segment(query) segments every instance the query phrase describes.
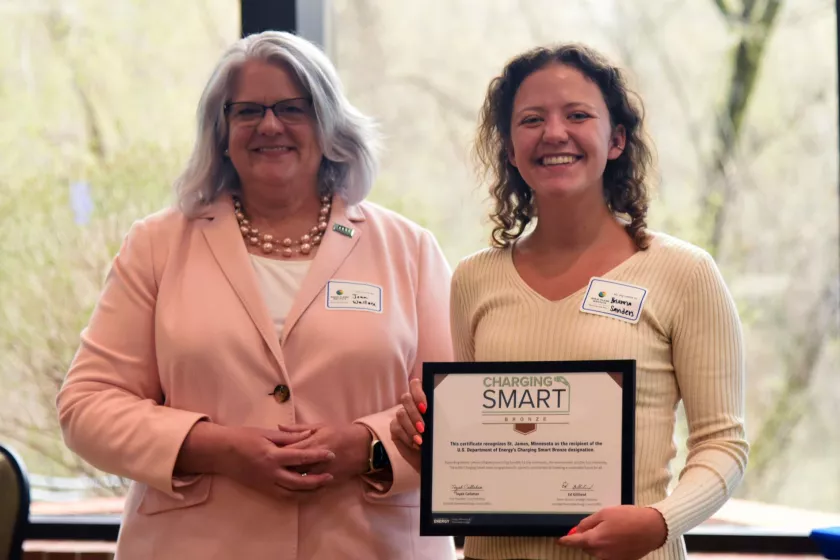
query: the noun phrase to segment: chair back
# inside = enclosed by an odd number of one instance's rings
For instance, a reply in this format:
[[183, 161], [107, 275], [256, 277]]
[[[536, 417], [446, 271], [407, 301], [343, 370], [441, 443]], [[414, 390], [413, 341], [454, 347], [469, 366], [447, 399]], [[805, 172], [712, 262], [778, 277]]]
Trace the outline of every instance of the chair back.
[[25, 467], [22, 461], [13, 450], [0, 444], [0, 560], [21, 560], [23, 541], [28, 528], [30, 504], [30, 489]]

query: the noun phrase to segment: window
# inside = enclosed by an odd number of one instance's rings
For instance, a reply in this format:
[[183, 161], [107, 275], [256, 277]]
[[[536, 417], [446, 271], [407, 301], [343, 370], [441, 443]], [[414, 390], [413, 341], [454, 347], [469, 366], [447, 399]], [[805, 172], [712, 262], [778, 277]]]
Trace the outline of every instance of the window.
[[[530, 47], [557, 41], [583, 41], [603, 51], [627, 68], [646, 105], [649, 130], [657, 147], [660, 182], [650, 219], [652, 227], [701, 245], [714, 255], [737, 302], [744, 327], [747, 352], [747, 420], [752, 449], [748, 474], [732, 500], [708, 523], [790, 531], [840, 524], [840, 427], [833, 413], [840, 402], [836, 379], [838, 357], [838, 191], [837, 36], [834, 2], [823, 0], [749, 2], [714, 0], [592, 0], [582, 1], [440, 0], [420, 3], [335, 0], [327, 45], [354, 103], [381, 121], [387, 142], [383, 171], [372, 197], [429, 227], [437, 236], [452, 263], [487, 244], [486, 197], [473, 172], [468, 151], [486, 86], [509, 57]], [[677, 474], [684, 460], [685, 423], [680, 424], [681, 451], [671, 468]], [[746, 17], [741, 4], [754, 6]]]
[[[815, 526], [840, 525], [840, 429], [833, 414], [840, 402], [833, 366], [838, 362], [838, 243], [837, 40], [835, 3], [827, 0], [770, 0], [756, 3], [746, 25], [737, 0], [437, 0], [421, 3], [332, 0], [327, 46], [354, 103], [380, 120], [387, 138], [383, 169], [372, 198], [432, 229], [452, 263], [487, 244], [486, 196], [471, 169], [468, 150], [485, 87], [507, 58], [531, 46], [562, 40], [582, 40], [606, 52], [628, 69], [647, 106], [648, 124], [658, 150], [661, 182], [650, 220], [653, 227], [696, 243], [713, 252], [739, 305], [747, 342], [747, 424], [753, 447], [749, 473], [733, 499], [710, 521], [709, 526], [746, 526], [776, 532], [805, 531]], [[221, 51], [239, 36], [239, 0], [194, 0], [187, 2], [112, 0], [0, 0], [0, 99], [6, 109], [0, 128], [0, 339], [0, 438], [21, 452], [33, 477], [35, 514], [119, 513], [124, 482], [88, 468], [62, 446], [52, 404], [115, 251], [132, 221], [170, 202], [170, 186], [191, 149], [197, 98]], [[684, 459], [683, 449], [671, 468], [677, 473]], [[751, 56], [735, 57], [740, 47]]]
[[33, 484], [33, 515], [121, 512], [125, 484], [116, 478], [100, 474], [73, 456], [61, 443], [55, 418], [54, 399], [100, 291], [106, 270], [131, 222], [169, 203], [172, 183], [191, 150], [197, 101], [205, 82], [222, 51], [240, 35], [238, 0], [194, 0], [189, 2], [112, 0], [32, 1], [0, 1], [0, 103], [4, 108], [0, 131], [0, 329], [0, 440], [14, 447], [24, 458]]

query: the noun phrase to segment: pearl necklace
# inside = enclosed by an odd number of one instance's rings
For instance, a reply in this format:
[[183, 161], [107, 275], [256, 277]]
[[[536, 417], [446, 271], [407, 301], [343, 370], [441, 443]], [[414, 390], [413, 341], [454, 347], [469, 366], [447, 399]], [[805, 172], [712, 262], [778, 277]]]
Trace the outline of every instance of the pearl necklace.
[[251, 225], [244, 212], [241, 202], [237, 197], [233, 198], [236, 218], [239, 224], [241, 233], [246, 242], [253, 246], [259, 246], [264, 253], [280, 252], [285, 258], [289, 258], [296, 254], [308, 255], [312, 251], [313, 247], [319, 245], [327, 229], [331, 208], [331, 197], [324, 196], [320, 198], [321, 206], [317, 225], [312, 227], [308, 232], [296, 240], [287, 237], [280, 241], [269, 233], [260, 234], [259, 230]]

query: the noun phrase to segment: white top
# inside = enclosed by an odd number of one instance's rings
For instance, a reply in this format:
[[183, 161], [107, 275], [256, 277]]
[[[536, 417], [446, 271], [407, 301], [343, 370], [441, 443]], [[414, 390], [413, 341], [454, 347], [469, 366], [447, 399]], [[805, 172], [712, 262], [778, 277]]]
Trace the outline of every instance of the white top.
[[259, 282], [260, 288], [278, 337], [282, 335], [286, 318], [303, 281], [311, 265], [312, 260], [282, 260], [272, 259], [251, 254], [250, 256]]

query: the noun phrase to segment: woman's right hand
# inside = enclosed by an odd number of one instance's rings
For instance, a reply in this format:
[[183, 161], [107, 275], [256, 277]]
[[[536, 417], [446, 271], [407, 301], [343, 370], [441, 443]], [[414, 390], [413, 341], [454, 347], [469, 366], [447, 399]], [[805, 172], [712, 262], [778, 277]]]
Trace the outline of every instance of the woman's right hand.
[[426, 428], [421, 414], [425, 414], [427, 407], [426, 396], [422, 389], [421, 379], [414, 378], [409, 382], [409, 392], [402, 395], [401, 400], [401, 407], [397, 410], [395, 418], [391, 420], [390, 429], [393, 440], [399, 441], [411, 448], [418, 449], [422, 443], [422, 434]]
[[189, 474], [211, 473], [229, 477], [243, 485], [280, 499], [288, 499], [319, 489], [333, 480], [330, 474], [301, 474], [302, 467], [333, 460], [335, 455], [326, 448], [292, 449], [285, 447], [309, 437], [309, 432], [292, 432], [254, 428], [221, 426], [205, 422], [198, 422], [184, 441], [177, 465], [179, 471]]

